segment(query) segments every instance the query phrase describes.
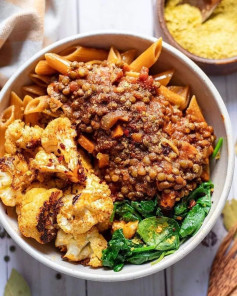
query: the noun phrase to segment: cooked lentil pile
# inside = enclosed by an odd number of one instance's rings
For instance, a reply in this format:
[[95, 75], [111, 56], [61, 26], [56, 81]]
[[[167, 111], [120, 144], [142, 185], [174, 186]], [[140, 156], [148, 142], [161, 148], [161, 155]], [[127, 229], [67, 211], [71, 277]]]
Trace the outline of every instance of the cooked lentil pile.
[[174, 203], [194, 189], [205, 179], [203, 172], [209, 161], [209, 157], [213, 150], [212, 146], [214, 139], [213, 128], [205, 122], [196, 122], [193, 116], [180, 110], [156, 92], [159, 85], [149, 74], [147, 68], [143, 67], [139, 75], [131, 75], [126, 64], [112, 64], [104, 60], [104, 62], [92, 63], [73, 62], [68, 75], [58, 75], [47, 89], [51, 99], [51, 109], [61, 107], [64, 113], [74, 124], [79, 137], [84, 136], [93, 144], [90, 151], [96, 164], [103, 157], [104, 162], [97, 167], [96, 173], [109, 184], [114, 200], [122, 200], [126, 198], [133, 200], [151, 199], [158, 194], [161, 206], [167, 208], [172, 208]]

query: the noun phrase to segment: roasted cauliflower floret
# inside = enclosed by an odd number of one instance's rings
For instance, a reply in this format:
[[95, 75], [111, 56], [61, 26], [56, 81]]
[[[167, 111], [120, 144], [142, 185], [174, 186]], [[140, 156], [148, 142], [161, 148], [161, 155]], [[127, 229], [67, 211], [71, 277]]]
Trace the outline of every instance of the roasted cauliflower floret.
[[70, 261], [74, 261], [78, 262], [82, 261], [83, 264], [88, 265], [94, 267], [98, 267], [102, 266], [101, 257], [102, 259], [102, 250], [107, 249], [107, 242], [104, 238], [98, 231], [97, 227], [92, 227], [88, 232], [75, 236], [72, 234], [68, 234], [64, 232], [64, 231], [60, 229], [57, 234], [57, 237], [55, 243], [56, 247], [60, 248], [61, 251], [66, 253], [63, 257]]
[[0, 197], [3, 203], [7, 206], [16, 206], [17, 198], [21, 196], [21, 192], [31, 183], [34, 178], [34, 174], [29, 169], [28, 165], [23, 156], [19, 154], [14, 156], [6, 155], [0, 159]]
[[75, 130], [71, 126], [71, 121], [67, 118], [58, 118], [51, 121], [47, 126], [43, 132], [41, 142], [42, 142], [42, 146], [47, 153], [53, 153], [56, 155], [63, 155], [64, 161], [68, 164], [68, 168], [72, 171], [77, 168], [78, 162], [78, 157], [77, 146], [75, 140], [77, 134]]
[[23, 196], [22, 201], [18, 209], [19, 212], [18, 221], [20, 231], [24, 236], [33, 238], [40, 243], [43, 244], [47, 243], [53, 240], [56, 236], [57, 232], [56, 219], [61, 203], [62, 191], [55, 188], [51, 189], [39, 188], [32, 188]]
[[58, 225], [62, 228], [64, 232], [68, 233], [72, 233], [76, 235], [87, 232], [91, 228], [98, 223], [101, 223], [109, 220], [113, 210], [113, 203], [111, 197], [110, 198], [111, 193], [106, 183], [100, 181], [98, 177], [91, 173], [87, 177], [86, 183], [86, 187], [79, 186], [77, 190], [79, 192], [75, 195], [71, 194], [64, 196], [62, 200], [63, 204], [61, 208], [57, 217]]
[[41, 137], [43, 130], [43, 129], [38, 126], [31, 127], [25, 124], [23, 121], [19, 120], [15, 120], [14, 122], [9, 125], [6, 131], [5, 136], [6, 141], [5, 142], [5, 151], [10, 154], [14, 154], [21, 149], [31, 149], [35, 148], [40, 145], [41, 141]]
[[68, 179], [72, 182], [77, 183], [85, 183], [87, 171], [91, 169], [88, 161], [85, 156], [77, 150], [77, 146], [75, 140], [76, 135], [76, 131], [71, 127], [71, 121], [67, 118], [58, 118], [51, 121], [47, 126], [43, 132], [41, 140], [42, 148], [38, 152], [35, 157], [35, 158], [31, 160], [31, 167], [35, 169], [39, 170], [39, 172], [56, 173], [58, 174], [58, 176], [64, 179]]
[[30, 166], [32, 170], [37, 170], [41, 173], [56, 173], [58, 177], [64, 179], [69, 180], [72, 182], [77, 182], [84, 183], [86, 179], [85, 171], [83, 166], [78, 161], [78, 166], [72, 172], [67, 166], [62, 156], [57, 156], [53, 153], [48, 153], [46, 152], [42, 149], [40, 149], [38, 153], [35, 156], [35, 158], [30, 160]]

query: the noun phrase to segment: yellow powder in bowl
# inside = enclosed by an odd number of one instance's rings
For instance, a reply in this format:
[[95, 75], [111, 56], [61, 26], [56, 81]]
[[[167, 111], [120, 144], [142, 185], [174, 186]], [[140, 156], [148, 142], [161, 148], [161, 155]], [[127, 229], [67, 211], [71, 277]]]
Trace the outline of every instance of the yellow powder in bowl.
[[206, 22], [202, 23], [202, 17], [199, 9], [188, 4], [184, 4], [178, 5], [180, 1], [178, 0], [169, 0], [166, 2], [165, 13], [165, 18], [168, 29], [176, 41], [184, 48], [195, 55], [206, 58], [215, 59], [222, 59], [237, 56], [237, 0], [222, 0], [220, 4], [216, 8], [210, 18]]

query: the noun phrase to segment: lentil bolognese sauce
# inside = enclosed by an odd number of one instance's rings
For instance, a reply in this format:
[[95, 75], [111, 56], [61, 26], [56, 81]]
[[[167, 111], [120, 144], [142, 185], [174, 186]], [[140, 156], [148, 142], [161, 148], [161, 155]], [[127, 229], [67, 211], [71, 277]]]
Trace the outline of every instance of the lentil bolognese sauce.
[[209, 157], [213, 151], [213, 143], [214, 139], [213, 128], [204, 121], [200, 121], [187, 111], [181, 111], [177, 106], [173, 106], [164, 96], [157, 91], [161, 85], [149, 73], [148, 68], [143, 67], [137, 77], [127, 75], [130, 66], [121, 62], [116, 64], [106, 61], [89, 64], [73, 61], [68, 75], [61, 75], [49, 86], [48, 91], [53, 105], [56, 99], [61, 102], [63, 112], [73, 123], [76, 127], [79, 140], [83, 146], [88, 142], [91, 147], [89, 151], [98, 162], [97, 174], [108, 183], [114, 200], [120, 200], [127, 198], [134, 200], [152, 199], [157, 194], [161, 195], [160, 205], [165, 208], [172, 208], [177, 201], [194, 189], [205, 179], [205, 169], [209, 162]]
[[10, 96], [10, 106], [2, 112], [0, 119], [0, 132], [4, 143], [0, 146], [0, 198], [6, 207], [16, 207], [19, 229], [22, 235], [35, 239], [39, 243], [44, 244], [54, 241], [56, 246], [63, 254], [63, 259], [95, 267], [107, 267], [117, 271], [121, 270], [125, 263], [140, 264], [154, 260], [158, 262], [165, 256], [175, 252], [183, 241], [196, 233], [201, 226], [211, 207], [211, 196], [214, 186], [210, 180], [209, 165], [209, 156], [216, 157], [223, 142], [220, 138], [213, 153], [213, 145], [215, 138], [213, 128], [206, 123], [195, 96], [190, 97], [190, 86], [169, 85], [175, 70], [170, 70], [151, 76], [148, 69], [158, 60], [162, 47], [162, 40], [159, 39], [134, 60], [135, 50], [132, 49], [121, 53], [112, 46], [109, 51], [76, 45], [59, 54], [45, 53], [45, 60], [39, 61], [30, 77], [35, 84], [22, 87], [24, 96], [22, 100], [13, 90]]

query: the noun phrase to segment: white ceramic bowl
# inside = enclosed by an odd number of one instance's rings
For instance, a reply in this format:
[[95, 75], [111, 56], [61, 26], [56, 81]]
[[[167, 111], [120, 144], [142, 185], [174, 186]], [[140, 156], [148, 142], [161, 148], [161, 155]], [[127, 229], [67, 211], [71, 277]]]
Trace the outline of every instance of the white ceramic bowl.
[[[163, 43], [163, 48], [162, 53], [158, 61], [153, 68], [154, 72], [158, 72], [166, 69], [175, 68], [175, 80], [179, 83], [191, 86], [192, 93], [196, 94], [199, 103], [209, 124], [213, 126], [217, 137], [224, 136], [224, 143], [221, 153], [221, 158], [212, 166], [211, 175], [211, 179], [215, 185], [215, 189], [212, 198], [213, 202], [211, 210], [197, 234], [185, 243], [173, 254], [166, 257], [158, 264], [152, 265], [149, 263], [141, 265], [126, 265], [121, 272], [116, 273], [111, 270], [99, 269], [93, 269], [63, 261], [60, 254], [53, 245], [40, 245], [32, 239], [27, 239], [21, 236], [18, 227], [16, 219], [7, 215], [4, 206], [0, 204], [0, 218], [1, 222], [11, 237], [27, 252], [37, 260], [46, 265], [54, 269], [72, 276], [85, 279], [99, 281], [118, 281], [129, 280], [149, 275], [168, 267], [184, 257], [196, 247], [201, 242], [211, 229], [219, 216], [220, 215], [230, 189], [232, 179], [234, 164], [234, 156], [230, 120], [225, 106], [221, 97], [213, 84], [200, 68], [186, 56], [170, 45]], [[78, 44], [95, 47], [108, 48], [113, 45], [120, 50], [125, 50], [131, 48], [136, 48], [139, 53], [146, 49], [156, 39], [152, 37], [145, 37], [132, 34], [116, 32], [95, 32], [95, 33], [75, 35], [57, 42], [40, 51], [19, 68], [15, 74], [11, 77], [2, 90], [0, 94], [0, 112], [9, 104], [9, 95], [11, 90], [19, 92], [22, 85], [28, 83], [28, 75], [34, 68], [38, 60], [42, 59], [46, 52], [58, 52], [74, 44]]]

